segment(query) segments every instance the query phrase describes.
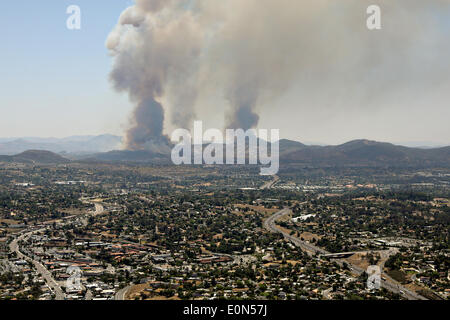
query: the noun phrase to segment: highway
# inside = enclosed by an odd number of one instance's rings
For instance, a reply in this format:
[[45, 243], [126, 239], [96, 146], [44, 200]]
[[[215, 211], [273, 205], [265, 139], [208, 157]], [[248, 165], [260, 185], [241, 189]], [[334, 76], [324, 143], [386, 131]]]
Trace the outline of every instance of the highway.
[[[14, 239], [9, 245], [12, 252], [16, 252], [18, 258], [26, 260], [31, 260], [33, 264], [38, 272], [43, 277], [47, 284], [54, 293], [56, 300], [66, 300], [66, 295], [59, 284], [56, 281], [51, 274], [40, 262], [30, 258], [23, 254], [20, 250], [18, 245], [19, 241], [25, 240], [33, 234], [40, 232], [44, 232], [46, 229], [42, 227], [41, 229], [35, 230], [25, 233]], [[105, 212], [104, 208], [101, 204], [95, 203], [91, 203], [95, 205], [95, 210], [92, 214], [93, 216], [101, 214]], [[62, 219], [66, 222], [60, 225], [64, 225], [70, 223], [73, 218], [76, 218], [76, 216], [69, 216]], [[86, 216], [91, 214], [89, 212]]]
[[50, 273], [41, 263], [26, 256], [21, 252], [20, 253], [18, 242], [23, 240], [27, 238], [34, 233], [46, 230], [44, 229], [40, 229], [38, 230], [32, 231], [22, 235], [15, 239], [10, 243], [10, 250], [16, 253], [19, 258], [24, 260], [28, 259], [31, 260], [37, 271], [43, 277], [47, 284], [54, 293], [56, 300], [64, 300], [66, 296], [60, 286], [55, 280]]
[[274, 174], [273, 180], [266, 183], [260, 187], [261, 190], [266, 189], [271, 189], [274, 185], [279, 179], [279, 177], [275, 175]]
[[[268, 218], [264, 222], [264, 227], [271, 232], [280, 233], [288, 240], [305, 251], [309, 254], [312, 255], [317, 253], [322, 254], [330, 254], [330, 252], [306, 242], [283, 231], [276, 226], [275, 222], [282, 217], [291, 213], [291, 210], [288, 208], [284, 208]], [[427, 300], [427, 299], [404, 287], [384, 273], [383, 272], [383, 276], [386, 280], [381, 279], [381, 287], [395, 293], [400, 294], [405, 298], [409, 300]], [[359, 275], [366, 271], [365, 270], [346, 261], [345, 262], [350, 268], [353, 273]], [[336, 262], [342, 266], [344, 262], [344, 260], [337, 259]]]

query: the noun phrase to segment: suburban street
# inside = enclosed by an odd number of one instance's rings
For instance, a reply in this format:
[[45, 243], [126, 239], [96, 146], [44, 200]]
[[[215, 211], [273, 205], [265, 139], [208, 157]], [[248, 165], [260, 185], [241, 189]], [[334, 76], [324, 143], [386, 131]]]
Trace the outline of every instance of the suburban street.
[[[11, 242], [9, 246], [11, 251], [16, 252], [18, 258], [26, 260], [31, 260], [36, 269], [42, 276], [55, 295], [55, 300], [65, 300], [66, 295], [60, 285], [56, 281], [48, 270], [40, 262], [30, 258], [21, 252], [19, 246], [19, 242], [28, 238], [33, 234], [40, 232], [44, 232], [46, 229], [42, 227], [41, 229], [33, 230], [23, 234], [16, 238]], [[87, 213], [84, 217], [79, 217], [80, 219], [84, 219], [87, 224], [87, 217], [91, 215], [98, 215], [104, 213], [104, 206], [99, 203], [89, 202], [95, 206], [95, 211]], [[69, 216], [64, 218], [64, 222], [65, 221], [62, 225], [70, 223], [75, 216]]]
[[55, 280], [50, 273], [41, 263], [26, 256], [20, 251], [19, 247], [18, 242], [23, 240], [27, 238], [33, 234], [37, 232], [43, 231], [46, 229], [38, 229], [40, 230], [35, 230], [24, 234], [13, 240], [10, 244], [10, 250], [16, 253], [18, 257], [22, 259], [31, 260], [36, 269], [42, 276], [55, 295], [55, 300], [64, 300], [66, 296], [59, 284]]

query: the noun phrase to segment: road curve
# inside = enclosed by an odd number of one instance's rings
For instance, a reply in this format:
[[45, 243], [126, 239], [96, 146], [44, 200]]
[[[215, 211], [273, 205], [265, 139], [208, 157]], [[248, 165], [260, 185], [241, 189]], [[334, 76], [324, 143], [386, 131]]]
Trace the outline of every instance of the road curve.
[[[329, 254], [330, 252], [306, 242], [299, 239], [278, 228], [275, 223], [278, 219], [292, 212], [289, 208], [284, 208], [274, 214], [264, 221], [263, 226], [269, 231], [282, 234], [284, 238], [288, 240], [305, 251], [312, 255], [317, 253], [322, 254]], [[402, 294], [403, 296], [409, 300], [427, 300], [427, 299], [404, 287], [391, 278], [384, 274], [383, 275], [390, 281], [381, 280], [381, 287], [398, 294]], [[351, 268], [352, 272], [359, 275], [366, 271], [365, 270], [346, 261], [344, 262]], [[343, 265], [344, 260], [340, 260], [340, 265]]]
[[[38, 261], [28, 257], [20, 251], [18, 243], [28, 237], [35, 233], [45, 231], [45, 227], [41, 229], [35, 230], [23, 234], [13, 240], [9, 245], [12, 252], [16, 252], [17, 256], [22, 259], [27, 259], [31, 260], [39, 274], [41, 274], [47, 284], [55, 294], [55, 300], [66, 300], [66, 295], [59, 284], [56, 281], [46, 267], [44, 266]], [[95, 206], [95, 211], [93, 212], [93, 216], [101, 214], [105, 212], [103, 205], [97, 203], [93, 203]], [[67, 216], [69, 217], [62, 218], [69, 223], [71, 219], [76, 216]]]
[[125, 300], [126, 292], [127, 294], [128, 290], [133, 286], [131, 285], [129, 285], [119, 290], [115, 295], [114, 301], [115, 300]]

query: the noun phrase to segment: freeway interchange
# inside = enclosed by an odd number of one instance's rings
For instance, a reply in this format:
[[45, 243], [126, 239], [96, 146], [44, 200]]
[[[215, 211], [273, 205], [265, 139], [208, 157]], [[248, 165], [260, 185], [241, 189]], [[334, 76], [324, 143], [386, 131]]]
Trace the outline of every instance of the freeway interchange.
[[[323, 255], [331, 253], [310, 243], [293, 236], [277, 227], [276, 222], [279, 219], [291, 213], [290, 208], [284, 208], [271, 216], [264, 221], [264, 227], [269, 231], [282, 234], [284, 238], [311, 255], [316, 254]], [[401, 295], [408, 300], [425, 300], [427, 299], [404, 287], [384, 273], [381, 282], [381, 287], [382, 287], [390, 291]], [[346, 261], [345, 261], [354, 275], [359, 275], [365, 272], [365, 270]], [[345, 263], [341, 258], [335, 261], [341, 266]]]

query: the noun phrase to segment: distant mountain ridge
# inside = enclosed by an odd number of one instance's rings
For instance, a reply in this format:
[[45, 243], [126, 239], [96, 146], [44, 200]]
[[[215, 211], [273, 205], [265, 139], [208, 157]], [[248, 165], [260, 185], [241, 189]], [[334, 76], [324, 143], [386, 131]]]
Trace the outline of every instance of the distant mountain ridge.
[[[450, 166], [450, 146], [446, 147], [429, 149], [411, 148], [387, 143], [368, 140], [355, 140], [336, 146], [310, 146], [300, 147], [281, 156], [281, 162], [288, 163], [328, 166], [430, 166]], [[283, 152], [280, 146], [280, 155]]]
[[[411, 148], [387, 143], [368, 140], [356, 140], [335, 146], [309, 146], [296, 141], [283, 139], [279, 141], [280, 159], [281, 164], [288, 164], [322, 166], [439, 166], [450, 167], [450, 146], [441, 148], [427, 149]], [[111, 152], [95, 154], [88, 157], [92, 160], [113, 162], [117, 161], [146, 162], [151, 162], [155, 160], [170, 162], [170, 153], [145, 151], [111, 151]]]
[[123, 137], [106, 134], [102, 135], [96, 136], [75, 136], [64, 138], [36, 138], [2, 139], [0, 141], [0, 155], [14, 155], [29, 150], [44, 150], [56, 153], [87, 154], [105, 152], [121, 148], [122, 138]]
[[107, 152], [95, 154], [80, 158], [79, 160], [84, 161], [114, 162], [122, 162], [145, 163], [170, 163], [170, 153], [164, 153], [145, 150], [132, 151], [128, 150], [116, 150]]
[[[306, 145], [296, 141], [281, 139], [279, 143], [281, 165], [298, 165], [322, 167], [334, 166], [338, 167], [379, 166], [389, 166], [450, 167], [450, 146], [438, 148], [423, 149], [406, 147], [387, 143], [368, 140], [354, 140], [337, 146], [314, 146]], [[65, 163], [70, 161], [97, 162], [121, 162], [159, 164], [171, 164], [170, 146], [165, 145], [164, 147], [140, 151], [114, 150], [106, 152], [98, 152], [88, 153], [76, 156], [72, 154], [62, 154], [63, 156], [47, 151], [38, 150], [28, 151], [12, 156], [0, 156], [0, 161], [6, 162], [49, 163]], [[86, 141], [92, 141], [92, 137]]]

